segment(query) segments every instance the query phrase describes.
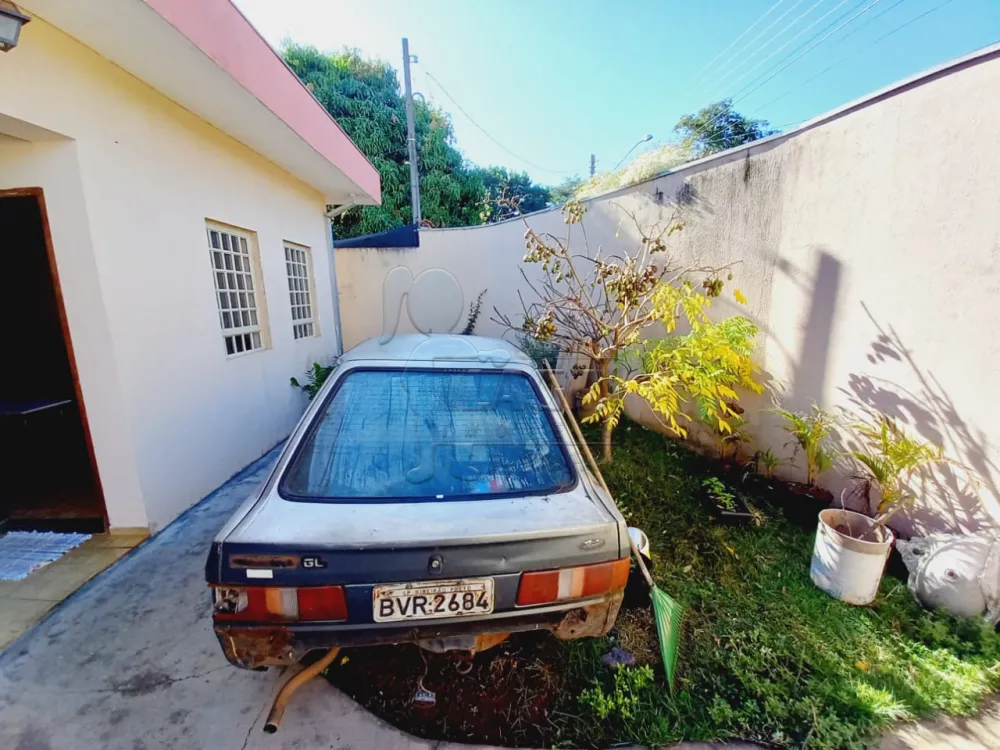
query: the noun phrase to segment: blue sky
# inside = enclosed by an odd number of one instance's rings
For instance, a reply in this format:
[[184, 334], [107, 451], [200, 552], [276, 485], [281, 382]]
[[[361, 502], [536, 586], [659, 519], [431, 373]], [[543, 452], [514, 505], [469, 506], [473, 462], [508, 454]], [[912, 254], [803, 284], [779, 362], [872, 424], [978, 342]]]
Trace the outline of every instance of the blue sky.
[[[587, 174], [590, 153], [596, 153], [598, 170], [609, 169], [647, 132], [655, 135], [651, 145], [669, 140], [678, 118], [722, 97], [735, 95], [738, 110], [785, 129], [922, 70], [1000, 40], [1000, 0], [599, 0], [378, 0], [339, 2], [320, 0], [235, 0], [236, 4], [274, 47], [287, 38], [330, 51], [349, 46], [401, 66], [400, 38], [406, 36], [420, 63], [413, 66], [414, 89], [452, 114], [459, 148], [474, 162], [526, 170], [536, 181], [554, 185], [572, 173]], [[427, 74], [431, 74], [478, 124], [508, 150], [501, 148], [470, 121]], [[790, 60], [842, 24], [847, 24], [798, 60]]]

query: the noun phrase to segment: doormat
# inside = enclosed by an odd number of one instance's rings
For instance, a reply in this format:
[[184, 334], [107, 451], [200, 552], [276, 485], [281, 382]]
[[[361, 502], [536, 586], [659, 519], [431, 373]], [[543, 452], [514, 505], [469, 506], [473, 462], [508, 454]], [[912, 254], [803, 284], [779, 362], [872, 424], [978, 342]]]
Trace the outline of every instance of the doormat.
[[29, 532], [13, 531], [0, 537], [0, 580], [18, 581], [26, 578], [35, 570], [57, 559], [67, 552], [78, 546], [90, 538], [90, 534], [75, 533]]

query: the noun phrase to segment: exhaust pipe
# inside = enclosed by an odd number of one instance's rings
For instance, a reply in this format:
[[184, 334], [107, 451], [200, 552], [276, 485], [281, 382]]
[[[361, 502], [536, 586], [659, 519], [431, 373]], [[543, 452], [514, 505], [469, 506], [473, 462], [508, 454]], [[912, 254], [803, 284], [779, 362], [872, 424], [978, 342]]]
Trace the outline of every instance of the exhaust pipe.
[[278, 730], [286, 707], [294, 692], [307, 682], [325, 670], [336, 658], [340, 650], [338, 646], [329, 650], [326, 654], [313, 664], [292, 676], [281, 688], [274, 701], [263, 728], [264, 733], [273, 734]]

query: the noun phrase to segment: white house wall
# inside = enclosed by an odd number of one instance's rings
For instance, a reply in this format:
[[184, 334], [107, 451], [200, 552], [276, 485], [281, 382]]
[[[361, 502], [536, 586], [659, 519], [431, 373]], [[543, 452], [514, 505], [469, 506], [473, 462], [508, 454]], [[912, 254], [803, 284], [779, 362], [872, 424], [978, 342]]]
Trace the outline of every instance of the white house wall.
[[[72, 244], [72, 251], [92, 258], [98, 277], [90, 282], [62, 267], [70, 242], [54, 233], [69, 208], [48, 206], [64, 293], [71, 299], [78, 284], [99, 284], [113, 350], [119, 397], [128, 426], [99, 434], [94, 423], [100, 408], [92, 381], [98, 377], [85, 337], [78, 335], [85, 323], [78, 311], [67, 310], [112, 526], [143, 525], [142, 507], [150, 525], [158, 528], [288, 434], [304, 407], [303, 396], [289, 386], [289, 376], [299, 376], [314, 361], [329, 361], [337, 349], [323, 196], [38, 18], [24, 28], [19, 47], [0, 59], [0, 113], [40, 126], [72, 139], [83, 193], [74, 210], [85, 208], [89, 233]], [[272, 348], [228, 359], [221, 332], [205, 231], [206, 218], [257, 233]], [[284, 240], [311, 247], [320, 337], [293, 340], [283, 245]], [[128, 473], [108, 461], [109, 441], [130, 441], [139, 487], [130, 487], [118, 476]], [[42, 184], [48, 193], [61, 179]]]
[[[141, 499], [141, 490], [132, 442], [128, 438], [130, 426], [122, 398], [118, 371], [90, 235], [75, 142], [61, 139], [33, 142], [3, 137], [0, 141], [0, 190], [30, 186], [43, 188], [57, 267], [62, 278], [61, 288], [64, 306], [71, 326], [71, 333], [81, 390], [85, 392], [88, 422], [102, 478], [108, 513], [118, 526], [147, 527], [148, 519]], [[31, 362], [4, 362], [3, 367], [31, 367]], [[19, 251], [4, 245], [0, 237], [2, 252]]]

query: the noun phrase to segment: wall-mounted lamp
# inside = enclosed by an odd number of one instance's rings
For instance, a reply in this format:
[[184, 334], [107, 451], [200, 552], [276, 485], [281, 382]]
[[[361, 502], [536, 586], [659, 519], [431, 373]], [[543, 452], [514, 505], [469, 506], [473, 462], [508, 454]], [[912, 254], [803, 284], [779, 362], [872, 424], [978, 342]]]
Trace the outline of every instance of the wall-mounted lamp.
[[18, 44], [21, 27], [32, 19], [20, 11], [14, 3], [7, 0], [0, 0], [0, 50], [7, 52]]

